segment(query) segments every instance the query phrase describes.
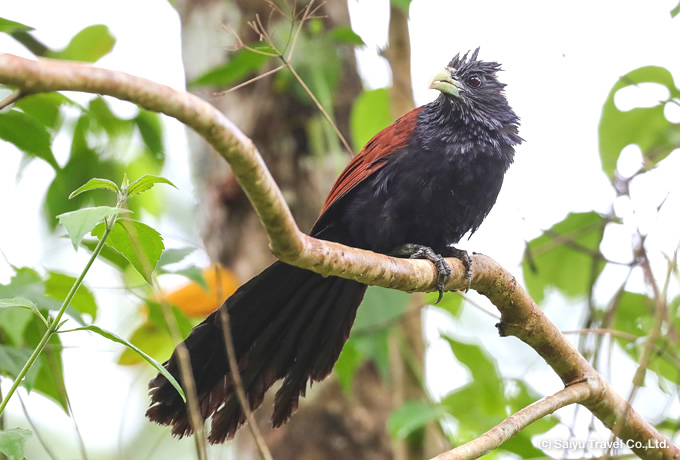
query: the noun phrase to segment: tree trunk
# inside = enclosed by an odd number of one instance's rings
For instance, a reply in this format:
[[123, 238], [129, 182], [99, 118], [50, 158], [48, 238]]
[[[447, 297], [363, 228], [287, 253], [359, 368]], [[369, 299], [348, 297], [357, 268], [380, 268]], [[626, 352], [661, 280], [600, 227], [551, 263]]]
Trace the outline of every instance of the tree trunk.
[[[413, 448], [392, 442], [386, 430], [388, 414], [404, 400], [420, 396], [418, 383], [404, 367], [400, 356], [391, 363], [400, 377], [389, 389], [381, 381], [375, 366], [366, 362], [356, 374], [351, 395], [343, 393], [336, 379], [332, 378], [313, 388], [301, 402], [300, 408], [286, 425], [276, 430], [268, 429], [270, 400], [255, 415], [275, 459], [367, 459], [414, 458]], [[330, 151], [319, 154], [313, 128], [320, 118], [319, 111], [303, 93], [289, 90], [282, 91], [277, 76], [270, 76], [219, 98], [203, 93], [255, 142], [283, 192], [302, 230], [310, 228], [339, 169], [350, 159], [338, 143], [326, 143]], [[190, 139], [194, 179], [198, 196], [199, 227], [209, 256], [235, 271], [242, 280], [249, 279], [272, 261], [266, 238], [257, 217], [226, 164], [211, 151], [199, 137], [192, 135]], [[229, 59], [232, 39], [219, 24], [224, 23], [235, 30], [247, 44], [259, 39], [246, 23], [259, 15], [263, 20], [271, 14], [266, 3], [242, 0], [234, 2], [177, 0], [176, 6], [181, 16], [184, 61], [188, 82]], [[393, 8], [390, 29], [390, 48], [386, 51], [395, 75], [392, 96], [395, 119], [413, 107], [410, 77], [410, 51], [406, 18], [403, 12]], [[344, 137], [349, 140], [349, 119], [352, 106], [361, 89], [352, 47], [322, 52], [338, 52], [341, 72], [332, 103], [332, 115]], [[346, 0], [329, 0], [316, 15], [324, 17], [324, 27], [350, 26]], [[419, 318], [411, 319], [404, 327], [402, 335], [410, 345], [422, 374], [423, 348]], [[242, 429], [237, 438], [239, 458], [258, 458], [248, 430]], [[271, 62], [269, 69], [281, 63]]]

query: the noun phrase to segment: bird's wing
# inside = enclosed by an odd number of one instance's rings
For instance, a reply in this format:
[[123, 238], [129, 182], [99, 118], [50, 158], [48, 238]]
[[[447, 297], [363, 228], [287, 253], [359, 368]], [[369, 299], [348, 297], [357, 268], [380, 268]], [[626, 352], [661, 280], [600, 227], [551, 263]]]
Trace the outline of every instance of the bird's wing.
[[346, 194], [358, 184], [384, 166], [385, 160], [393, 153], [406, 146], [417, 124], [417, 116], [422, 108], [416, 108], [400, 118], [394, 123], [376, 134], [350, 162], [335, 182], [322, 208], [321, 215], [333, 204]]

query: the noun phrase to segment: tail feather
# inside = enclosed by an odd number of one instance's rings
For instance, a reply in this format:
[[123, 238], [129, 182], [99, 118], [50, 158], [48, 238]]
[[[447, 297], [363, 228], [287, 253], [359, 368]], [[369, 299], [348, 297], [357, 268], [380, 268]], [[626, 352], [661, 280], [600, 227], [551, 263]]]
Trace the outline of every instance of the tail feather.
[[[366, 287], [360, 283], [335, 277], [326, 278], [312, 272], [277, 262], [237, 290], [221, 308], [229, 313], [233, 340], [244, 388], [252, 410], [260, 406], [265, 393], [276, 380], [283, 378], [284, 382], [276, 397], [272, 423], [277, 426], [285, 422], [297, 407], [299, 396], [304, 395], [308, 379], [321, 380], [330, 372], [347, 338]], [[185, 342], [189, 353], [198, 394], [201, 414], [205, 419], [214, 413], [209, 440], [214, 443], [232, 437], [245, 419], [236, 395], [228, 365], [218, 309], [193, 330]], [[166, 378], [160, 374], [150, 382], [151, 407], [147, 411], [147, 417], [159, 423], [173, 426], [173, 434], [181, 436], [191, 433], [185, 404]], [[181, 382], [176, 353], [164, 364], [168, 371]]]
[[277, 427], [283, 424], [297, 408], [300, 395], [304, 396], [309, 375], [313, 372], [310, 362], [314, 354], [320, 352], [323, 339], [322, 335], [324, 322], [332, 320], [331, 316], [335, 305], [334, 301], [342, 291], [343, 280], [336, 278], [327, 282], [333, 285], [323, 293], [332, 301], [321, 302], [311, 296], [305, 306], [314, 310], [312, 319], [305, 327], [301, 336], [294, 331], [290, 331], [287, 335], [288, 346], [286, 353], [295, 355], [295, 361], [278, 363], [281, 377], [285, 372], [285, 378], [281, 387], [276, 394], [274, 410], [272, 417], [272, 426]]
[[[294, 341], [308, 323], [310, 317], [313, 312], [314, 302], [322, 299], [324, 278], [312, 277], [298, 291], [280, 310], [277, 317], [257, 339], [252, 348], [244, 358], [243, 372], [241, 376], [250, 407], [254, 409], [260, 406], [267, 391], [275, 381], [283, 377], [286, 369], [297, 358], [286, 342]], [[233, 394], [220, 409], [216, 411], [213, 420], [210, 441], [216, 443], [232, 437], [246, 418], [237, 397]], [[284, 366], [276, 366], [280, 362]]]
[[359, 305], [363, 298], [366, 288], [363, 284], [363, 289], [354, 290], [350, 289], [344, 289], [336, 299], [329, 313], [329, 320], [325, 321], [321, 335], [320, 333], [321, 340], [317, 347], [318, 351], [313, 364], [310, 378], [314, 381], [321, 381], [329, 375], [338, 359], [343, 347], [349, 336], [351, 328], [355, 320], [357, 308], [351, 309], [344, 309], [341, 305]]

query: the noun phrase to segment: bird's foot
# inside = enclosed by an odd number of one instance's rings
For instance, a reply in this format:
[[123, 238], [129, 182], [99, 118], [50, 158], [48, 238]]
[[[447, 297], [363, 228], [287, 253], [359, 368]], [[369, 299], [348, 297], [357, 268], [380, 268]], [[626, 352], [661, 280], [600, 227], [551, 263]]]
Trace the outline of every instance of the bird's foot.
[[435, 265], [437, 273], [437, 278], [436, 285], [439, 295], [435, 304], [439, 303], [442, 299], [445, 285], [451, 277], [452, 269], [441, 255], [435, 253], [430, 247], [416, 244], [412, 244], [408, 243], [398, 247], [392, 253], [392, 255], [400, 257], [408, 257], [412, 259], [425, 259], [430, 261]]
[[445, 255], [448, 257], [453, 257], [459, 259], [463, 264], [465, 268], [465, 273], [466, 287], [464, 292], [468, 292], [470, 288], [471, 284], [472, 272], [472, 260], [470, 256], [467, 251], [463, 250], [457, 248], [452, 245], [449, 245]]

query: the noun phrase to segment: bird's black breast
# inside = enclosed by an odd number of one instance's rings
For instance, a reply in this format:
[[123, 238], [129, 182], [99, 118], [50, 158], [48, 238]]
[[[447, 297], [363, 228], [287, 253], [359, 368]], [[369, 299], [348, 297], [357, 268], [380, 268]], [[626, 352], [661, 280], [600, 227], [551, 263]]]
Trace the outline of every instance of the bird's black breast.
[[407, 243], [426, 245], [438, 252], [445, 252], [445, 247], [458, 242], [466, 233], [476, 231], [494, 204], [502, 185], [504, 175], [513, 158], [515, 140], [483, 124], [476, 124], [464, 119], [447, 119], [427, 110], [439, 110], [434, 104], [424, 107], [419, 116], [419, 122], [407, 146], [383, 158], [384, 166], [364, 179], [326, 211], [315, 228], [324, 228], [326, 234], [319, 237], [382, 253], [389, 253], [397, 247]]
[[502, 184], [504, 171], [480, 154], [470, 152], [464, 155], [459, 153], [455, 158], [447, 158], [447, 152], [405, 151], [395, 153], [386, 166], [364, 182], [347, 198], [341, 224], [349, 233], [351, 243], [379, 252], [388, 253], [398, 246], [408, 243], [422, 244], [442, 252], [445, 246], [458, 242], [464, 234], [477, 229], [494, 204]]

